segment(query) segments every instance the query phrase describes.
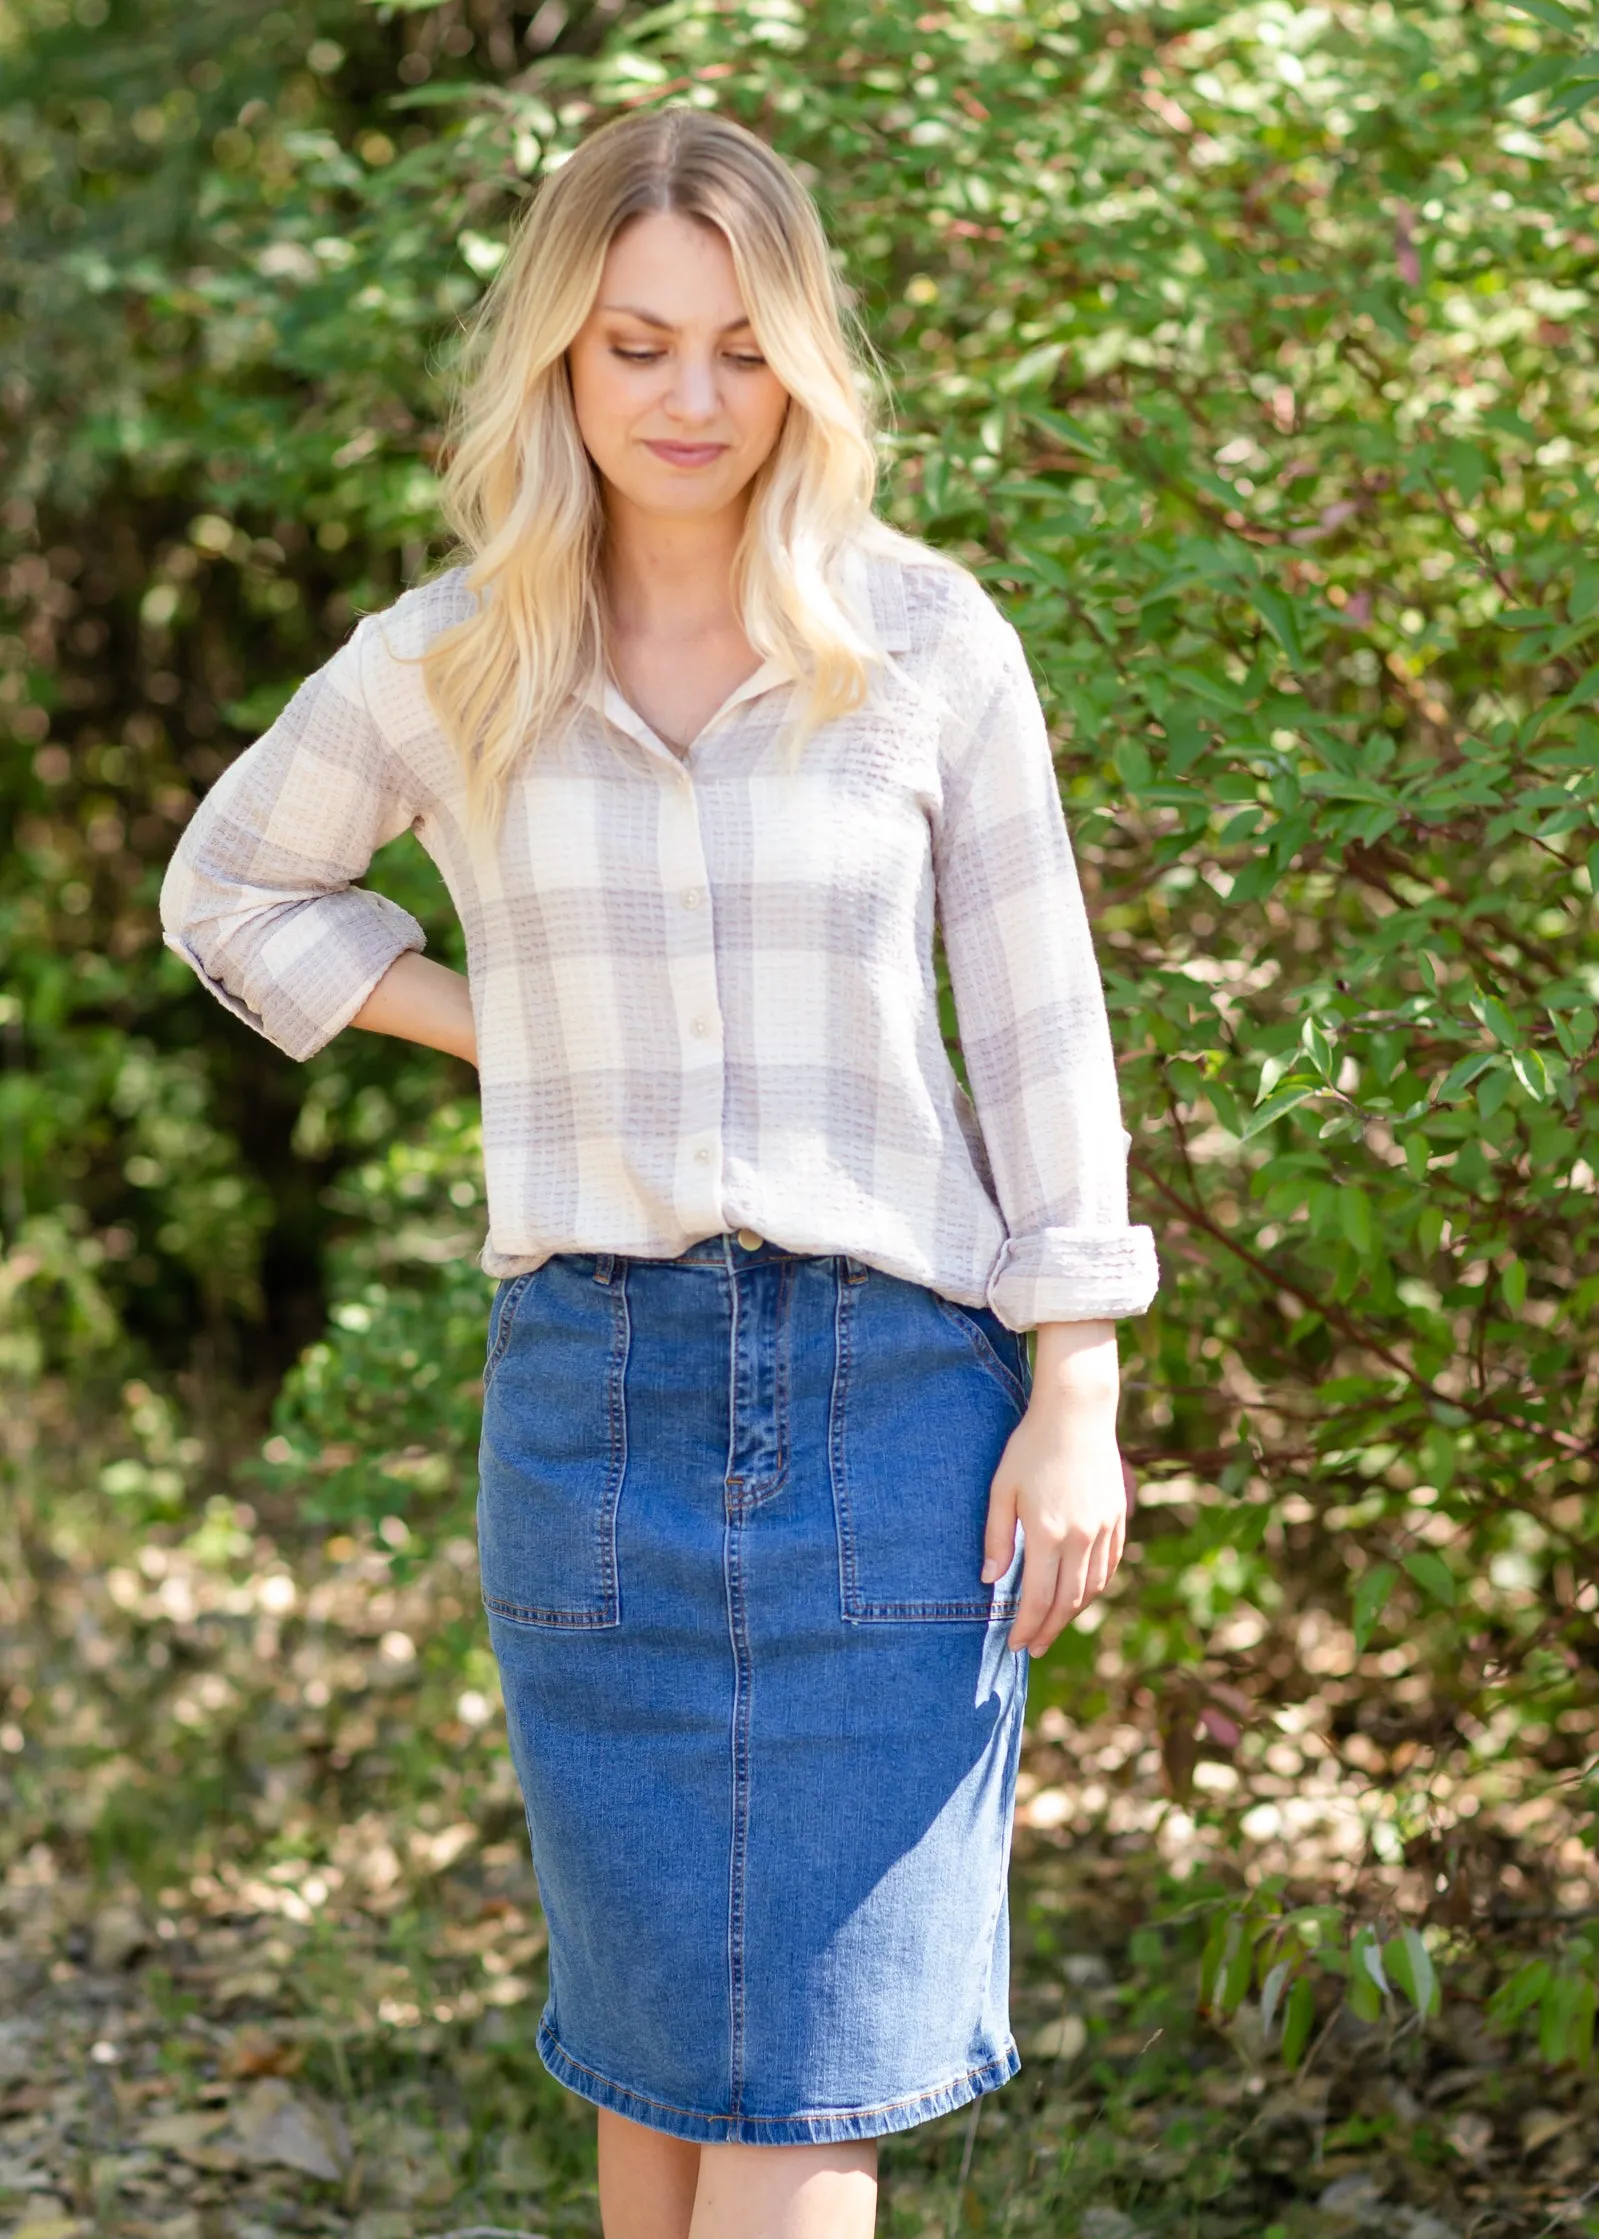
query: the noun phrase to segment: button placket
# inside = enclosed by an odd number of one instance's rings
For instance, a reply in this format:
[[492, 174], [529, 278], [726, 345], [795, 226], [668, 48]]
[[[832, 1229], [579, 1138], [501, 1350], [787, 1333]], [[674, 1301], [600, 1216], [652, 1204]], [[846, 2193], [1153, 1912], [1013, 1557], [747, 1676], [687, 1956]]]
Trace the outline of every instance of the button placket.
[[667, 896], [668, 970], [678, 1031], [683, 1083], [683, 1132], [678, 1165], [680, 1211], [686, 1226], [711, 1229], [720, 1225], [721, 1123], [723, 1104], [723, 1023], [716, 969], [708, 871], [695, 787], [686, 783], [668, 787], [661, 798], [661, 871]]

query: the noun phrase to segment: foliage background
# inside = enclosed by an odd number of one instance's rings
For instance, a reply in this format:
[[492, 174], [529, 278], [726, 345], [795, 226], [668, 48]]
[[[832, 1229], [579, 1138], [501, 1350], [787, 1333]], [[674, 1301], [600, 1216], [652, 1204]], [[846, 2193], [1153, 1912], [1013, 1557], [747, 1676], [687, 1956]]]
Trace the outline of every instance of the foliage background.
[[[1599, 579], [1591, 19], [1549, 1], [1209, 8], [1086, 0], [950, 0], [919, 12], [780, 0], [419, 4], [12, 0], [0, 11], [0, 778], [10, 839], [0, 870], [0, 1346], [9, 1524], [0, 1866], [188, 1889], [256, 1855], [334, 1871], [339, 1823], [436, 1806], [442, 1754], [483, 1746], [452, 1809], [470, 1827], [492, 1788], [493, 1672], [449, 1572], [467, 1524], [484, 1315], [472, 1078], [446, 1060], [353, 1034], [298, 1069], [213, 1007], [157, 939], [159, 872], [194, 799], [351, 626], [429, 564], [437, 413], [456, 335], [522, 194], [599, 117], [661, 98], [719, 104], [774, 139], [816, 190], [896, 400], [883, 444], [885, 510], [977, 566], [1021, 626], [1050, 708], [1121, 1051], [1137, 1203], [1162, 1250], [1158, 1305], [1123, 1333], [1125, 1438], [1145, 1499], [1120, 1591], [1035, 1672], [1035, 1843], [1105, 1843], [1137, 1900], [1107, 1936], [1134, 2004], [1175, 1958], [1204, 2043], [1264, 2078], [1378, 2042], [1418, 2114], [1344, 2115], [1456, 2187], [1443, 2213], [1493, 2231], [1493, 2146], [1474, 2158], [1419, 2113], [1453, 2028], [1483, 2028], [1540, 2105], [1588, 2105], [1596, 1959], [1596, 1171]], [[426, 1602], [415, 1635], [371, 1617], [372, 1656], [346, 1684], [303, 1670], [322, 1571]], [[337, 1739], [408, 1665], [422, 1687], [484, 1707], [404, 1752]], [[189, 1667], [230, 1655], [203, 1610], [284, 1576], [283, 1624], [208, 1700]], [[69, 1649], [85, 1613], [168, 1649], [125, 1700]], [[450, 959], [458, 939], [432, 867], [404, 840], [373, 867]], [[1559, 2129], [1538, 2216], [1587, 2212]], [[1130, 2053], [1093, 2087], [1113, 2113], [1151, 2072]], [[1278, 2170], [1239, 2224], [1292, 2209], [1296, 2179]], [[1045, 1918], [1032, 1985], [1064, 1985]]]

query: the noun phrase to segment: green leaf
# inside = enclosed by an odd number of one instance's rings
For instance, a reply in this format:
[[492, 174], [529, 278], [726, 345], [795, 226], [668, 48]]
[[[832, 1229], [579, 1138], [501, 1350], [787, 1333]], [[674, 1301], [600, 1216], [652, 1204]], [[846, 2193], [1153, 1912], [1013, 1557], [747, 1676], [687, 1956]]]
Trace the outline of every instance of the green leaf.
[[1512, 1257], [1506, 1264], [1501, 1273], [1501, 1287], [1507, 1305], [1512, 1315], [1519, 1316], [1525, 1304], [1528, 1290], [1528, 1272], [1525, 1264], [1519, 1257]]
[[1315, 2017], [1315, 1994], [1307, 1975], [1299, 1974], [1289, 1990], [1285, 2008], [1280, 2054], [1285, 2065], [1291, 2069], [1297, 2067], [1306, 2049]]
[[1216, 2002], [1217, 1986], [1227, 1954], [1227, 1939], [1230, 1920], [1225, 1915], [1215, 1921], [1206, 1942], [1201, 1958], [1198, 1989], [1198, 2002], [1201, 2010], [1212, 2010]]
[[1423, 1549], [1407, 1553], [1402, 1559], [1405, 1571], [1433, 1601], [1447, 1608], [1454, 1608], [1457, 1600], [1456, 1584], [1452, 1573], [1439, 1555], [1432, 1551]]
[[1512, 2026], [1540, 2001], [1553, 1978], [1553, 1971], [1546, 1959], [1537, 1959], [1522, 1963], [1507, 1981], [1492, 1994], [1488, 2009], [1490, 2018], [1501, 2025]]
[[1334, 1043], [1319, 1020], [1313, 1017], [1306, 1020], [1301, 1031], [1301, 1045], [1321, 1076], [1330, 1080], [1333, 1074], [1336, 1051]]
[[1476, 1101], [1479, 1114], [1484, 1121], [1489, 1120], [1508, 1100], [1513, 1084], [1513, 1075], [1507, 1066], [1498, 1066], [1479, 1080], [1476, 1091]]
[[1244, 1124], [1239, 1103], [1231, 1091], [1219, 1082], [1213, 1081], [1206, 1084], [1205, 1093], [1217, 1121], [1228, 1133], [1241, 1138]]
[[1374, 1234], [1371, 1201], [1366, 1192], [1358, 1187], [1347, 1187], [1339, 1192], [1339, 1217], [1343, 1234], [1352, 1247], [1364, 1257], [1369, 1256], [1374, 1249]]
[[1269, 1970], [1262, 1986], [1260, 2008], [1263, 2037], [1269, 2038], [1279, 2001], [1292, 1973], [1291, 1962], [1279, 1959]]
[[1064, 412], [1041, 406], [1027, 408], [1026, 419], [1046, 431], [1065, 449], [1074, 451], [1096, 462], [1108, 462], [1109, 455], [1102, 441], [1075, 419]]
[[1539, 2003], [1538, 2041], [1540, 2057], [1552, 2066], [1558, 2064], [1565, 2058], [1576, 2005], [1576, 1983], [1572, 1976], [1562, 1973], [1554, 1976], [1547, 1986]]
[[1375, 1932], [1368, 1924], [1356, 1929], [1351, 1941], [1346, 1991], [1347, 2002], [1358, 2018], [1369, 2023], [1379, 2019], [1390, 1987], [1384, 1967], [1382, 1951]]
[[1513, 1049], [1522, 1038], [1515, 1022], [1501, 1002], [1490, 994], [1475, 998], [1470, 1007], [1504, 1049]]
[[1295, 1052], [1287, 1052], [1268, 1056], [1261, 1064], [1256, 1100], [1257, 1105], [1263, 1102], [1295, 1063]]
[[1516, 74], [1504, 87], [1501, 97], [1507, 105], [1558, 84], [1563, 80], [1570, 66], [1570, 58], [1565, 55], [1546, 55], [1536, 59]]
[[1253, 1958], [1252, 1943], [1242, 1920], [1236, 1917], [1230, 1925], [1230, 1946], [1223, 1968], [1216, 2003], [1223, 2014], [1234, 2012], [1248, 1992], [1252, 1972]]
[[1530, 16], [1550, 27], [1571, 36], [1580, 36], [1582, 28], [1577, 18], [1557, 0], [1507, 0], [1507, 4], [1519, 12]]
[[1512, 1052], [1510, 1059], [1511, 1070], [1527, 1094], [1537, 1103], [1547, 1102], [1550, 1094], [1549, 1078], [1543, 1059], [1537, 1051], [1529, 1048]]
[[1322, 1083], [1290, 1083], [1278, 1088], [1248, 1115], [1244, 1129], [1244, 1140], [1252, 1139], [1275, 1121], [1316, 1095], [1326, 1093]]
[[1438, 2012], [1441, 2001], [1439, 1984], [1432, 1956], [1417, 1930], [1408, 1926], [1384, 1946], [1383, 1956], [1389, 1976], [1410, 2001], [1417, 2013], [1425, 2018]]
[[1395, 1565], [1380, 1561], [1362, 1573], [1357, 1583], [1353, 1599], [1353, 1628], [1356, 1654], [1363, 1653], [1386, 1606], [1398, 1574]]
[[1500, 1062], [1497, 1052], [1479, 1052], [1458, 1062], [1445, 1077], [1437, 1092], [1437, 1101], [1443, 1105], [1460, 1101], [1465, 1090], [1485, 1072]]
[[1309, 665], [1300, 633], [1298, 610], [1292, 598], [1261, 584], [1251, 592], [1252, 603], [1296, 672], [1303, 672]]

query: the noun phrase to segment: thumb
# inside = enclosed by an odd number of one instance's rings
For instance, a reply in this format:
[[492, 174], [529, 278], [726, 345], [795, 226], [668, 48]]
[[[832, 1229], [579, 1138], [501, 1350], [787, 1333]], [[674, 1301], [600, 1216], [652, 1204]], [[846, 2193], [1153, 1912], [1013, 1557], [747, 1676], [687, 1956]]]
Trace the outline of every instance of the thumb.
[[996, 1478], [991, 1489], [984, 1540], [984, 1561], [981, 1576], [983, 1583], [993, 1583], [1009, 1569], [1015, 1554], [1017, 1507], [1015, 1491], [1009, 1483]]

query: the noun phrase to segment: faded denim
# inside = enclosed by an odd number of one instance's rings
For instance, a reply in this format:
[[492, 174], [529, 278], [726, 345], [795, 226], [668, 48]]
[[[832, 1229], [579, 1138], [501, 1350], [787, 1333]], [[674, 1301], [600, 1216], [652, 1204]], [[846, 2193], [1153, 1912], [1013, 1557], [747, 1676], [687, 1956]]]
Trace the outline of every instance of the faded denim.
[[908, 2127], [1004, 2083], [1020, 2065], [1008, 2021], [1007, 1864], [1028, 1658], [1006, 1646], [1021, 1562], [994, 1588], [979, 1581], [988, 1483], [1031, 1388], [1026, 1342], [994, 1316], [842, 1256], [802, 1255], [718, 1235], [672, 1260], [562, 1253], [499, 1286], [490, 1320], [478, 1514], [483, 1588], [549, 1933], [550, 1993], [537, 2040], [546, 2067], [578, 2095], [691, 2141], [782, 2144], [860, 2138]]

